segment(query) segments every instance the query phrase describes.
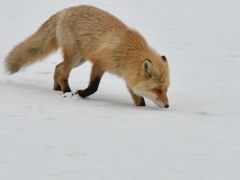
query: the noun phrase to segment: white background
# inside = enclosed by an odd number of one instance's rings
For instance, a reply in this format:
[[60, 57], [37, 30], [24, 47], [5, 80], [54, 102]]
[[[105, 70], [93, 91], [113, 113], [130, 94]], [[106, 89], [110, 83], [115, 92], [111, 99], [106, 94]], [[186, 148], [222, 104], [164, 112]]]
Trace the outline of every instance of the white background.
[[[240, 58], [240, 0], [180, 0], [159, 0], [139, 1], [123, 0], [119, 1], [95, 0], [51, 0], [16, 0], [6, 1], [0, 0], [0, 63], [0, 180], [80, 180], [106, 180], [110, 179], [119, 180], [194, 180], [236, 180], [240, 179]], [[170, 109], [161, 109], [146, 99], [147, 107], [135, 107], [122, 79], [110, 74], [105, 74], [101, 82], [98, 92], [86, 99], [82, 99], [77, 96], [70, 98], [63, 98], [61, 92], [53, 91], [53, 74], [55, 65], [62, 61], [61, 51], [50, 56], [44, 61], [33, 65], [11, 76], [4, 73], [3, 61], [13, 47], [35, 32], [41, 24], [53, 14], [62, 9], [80, 4], [90, 4], [103, 9], [113, 14], [131, 27], [137, 29], [158, 52], [168, 58], [171, 71], [171, 84], [168, 94], [170, 102]], [[70, 86], [74, 92], [87, 87], [89, 79], [91, 64], [87, 63], [73, 70], [70, 77]]]

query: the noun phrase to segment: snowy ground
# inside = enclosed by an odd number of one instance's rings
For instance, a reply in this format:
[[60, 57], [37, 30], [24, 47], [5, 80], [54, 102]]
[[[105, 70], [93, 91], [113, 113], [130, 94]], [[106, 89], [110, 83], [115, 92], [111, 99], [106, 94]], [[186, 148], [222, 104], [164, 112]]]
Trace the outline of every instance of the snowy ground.
[[[132, 1], [122, 0], [118, 2], [91, 0], [50, 1], [44, 0], [14, 0], [0, 2], [0, 10], [1, 24], [0, 35], [1, 39], [0, 50], [1, 65], [8, 53], [14, 46], [34, 32], [41, 24], [57, 11], [70, 6], [82, 4], [89, 4], [97, 6], [112, 13], [130, 26], [139, 30], [156, 50], [168, 58], [171, 70], [171, 85], [169, 91], [170, 108], [166, 110], [160, 109], [151, 102], [146, 100], [147, 107], [135, 107], [123, 81], [113, 75], [105, 74], [101, 83], [99, 91], [88, 99], [84, 100], [76, 96], [69, 98], [62, 97], [60, 92], [52, 91], [54, 66], [62, 60], [60, 52], [50, 56], [47, 60], [32, 66], [12, 76], [4, 74], [3, 66], [0, 67], [0, 163], [0, 180], [64, 180], [68, 179], [75, 180], [79, 179], [90, 180], [95, 179], [134, 180], [156, 180], [160, 179], [169, 180], [221, 180], [240, 180], [240, 83], [239, 79], [240, 75], [240, 15], [240, 0], [201, 0], [172, 0]], [[70, 79], [70, 85], [73, 91], [87, 87], [91, 64], [85, 64], [72, 72]]]

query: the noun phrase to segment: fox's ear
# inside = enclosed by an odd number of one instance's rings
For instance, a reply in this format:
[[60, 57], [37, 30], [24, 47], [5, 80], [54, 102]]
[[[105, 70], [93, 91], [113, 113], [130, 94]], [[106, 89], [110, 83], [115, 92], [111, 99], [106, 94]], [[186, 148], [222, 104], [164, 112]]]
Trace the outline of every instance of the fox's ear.
[[144, 60], [144, 62], [142, 64], [142, 70], [144, 75], [148, 77], [152, 77], [153, 71], [153, 66], [152, 62], [148, 59]]
[[161, 56], [163, 60], [163, 61], [167, 62], [167, 58], [165, 56]]

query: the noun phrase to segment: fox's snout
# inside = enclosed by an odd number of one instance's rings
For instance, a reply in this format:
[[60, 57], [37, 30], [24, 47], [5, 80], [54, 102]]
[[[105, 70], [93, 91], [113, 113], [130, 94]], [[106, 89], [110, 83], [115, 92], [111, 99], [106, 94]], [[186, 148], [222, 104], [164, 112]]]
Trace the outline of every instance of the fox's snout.
[[169, 103], [167, 95], [167, 89], [156, 89], [152, 91], [152, 92], [156, 98], [154, 99], [156, 100], [153, 100], [154, 103], [161, 108], [169, 108]]
[[163, 108], [169, 108], [169, 106], [168, 102], [163, 102], [163, 101], [158, 99], [154, 99], [154, 100], [150, 98], [158, 107]]

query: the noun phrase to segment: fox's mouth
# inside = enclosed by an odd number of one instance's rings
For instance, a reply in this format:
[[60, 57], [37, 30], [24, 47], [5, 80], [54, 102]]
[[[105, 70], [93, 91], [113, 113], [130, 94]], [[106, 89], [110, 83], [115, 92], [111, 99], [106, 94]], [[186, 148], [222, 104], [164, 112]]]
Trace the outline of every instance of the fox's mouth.
[[[166, 105], [160, 100], [156, 98], [153, 99], [155, 100], [152, 100], [157, 106], [161, 108], [165, 108], [169, 107], [170, 106]], [[166, 107], [166, 106], [167, 106], [168, 107]]]
[[162, 101], [155, 97], [148, 97], [150, 98], [146, 97], [147, 98], [153, 101], [158, 107], [163, 108], [167, 108], [170, 106], [168, 104], [164, 104]]
[[165, 104], [160, 100], [156, 98], [155, 99], [153, 102], [159, 107], [162, 108], [169, 108], [169, 104]]

